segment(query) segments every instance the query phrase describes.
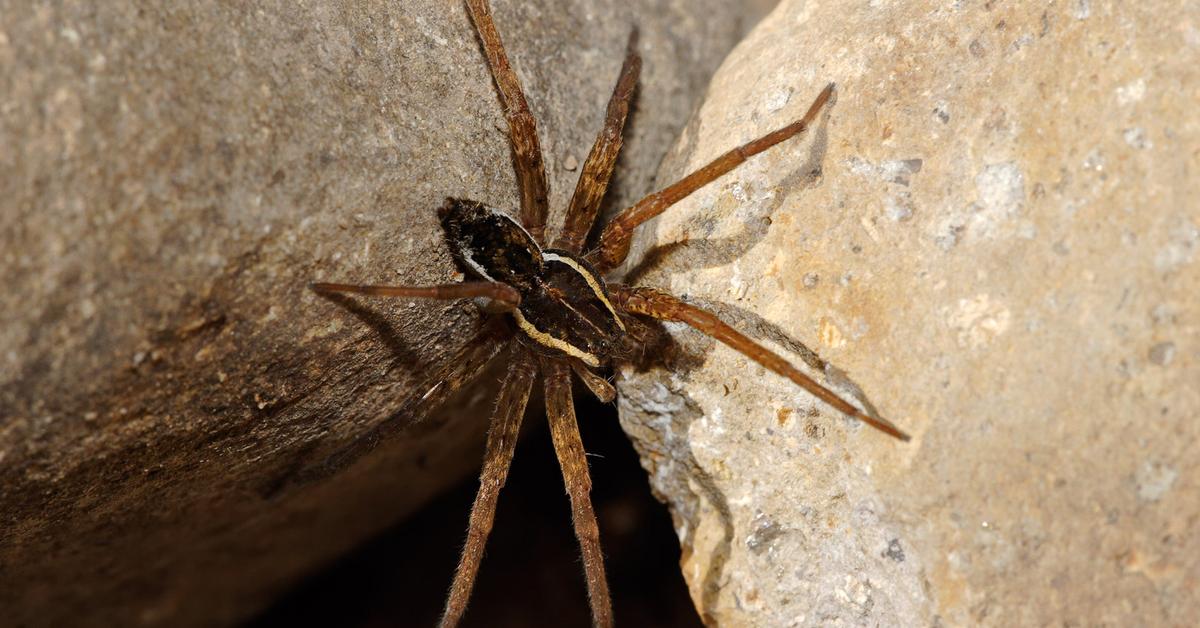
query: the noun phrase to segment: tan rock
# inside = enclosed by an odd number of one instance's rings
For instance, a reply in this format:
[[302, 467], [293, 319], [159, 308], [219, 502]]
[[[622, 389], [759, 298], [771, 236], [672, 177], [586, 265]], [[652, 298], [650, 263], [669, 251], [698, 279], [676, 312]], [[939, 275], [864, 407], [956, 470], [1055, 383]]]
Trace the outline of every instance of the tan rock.
[[1200, 305], [1200, 14], [1182, 3], [861, 3], [849, 9], [841, 3], [786, 0], [727, 59], [659, 177], [663, 184], [731, 147], [797, 118], [827, 81], [838, 82], [838, 99], [810, 137], [766, 152], [662, 216], [640, 244], [638, 281], [691, 296], [799, 363], [805, 345], [835, 366], [825, 380], [845, 395], [867, 401], [915, 435], [911, 444], [894, 441], [841, 416], [791, 385], [690, 330], [671, 327], [682, 349], [674, 370], [623, 373], [622, 424], [634, 436], [655, 487], [672, 509], [685, 554], [683, 569], [699, 608], [710, 621], [729, 626], [926, 625], [1190, 625], [1200, 613], [1200, 456]]

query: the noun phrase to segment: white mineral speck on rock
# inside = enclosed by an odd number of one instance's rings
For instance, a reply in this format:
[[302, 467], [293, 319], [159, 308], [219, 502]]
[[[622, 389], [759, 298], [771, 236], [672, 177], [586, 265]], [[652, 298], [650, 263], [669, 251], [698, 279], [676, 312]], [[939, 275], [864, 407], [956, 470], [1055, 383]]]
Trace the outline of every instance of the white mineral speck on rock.
[[1140, 101], [1145, 97], [1146, 91], [1146, 82], [1144, 78], [1139, 78], [1134, 81], [1119, 87], [1115, 90], [1117, 103], [1122, 106], [1129, 105]]
[[1145, 501], [1159, 501], [1171, 489], [1178, 477], [1178, 472], [1174, 467], [1157, 462], [1147, 461], [1139, 468], [1135, 478], [1138, 497]]
[[1182, 217], [1170, 231], [1167, 238], [1167, 242], [1156, 254], [1154, 259], [1156, 267], [1164, 271], [1171, 271], [1191, 262], [1194, 258], [1197, 250], [1200, 246], [1200, 229], [1190, 220]]
[[971, 232], [982, 235], [989, 235], [995, 232], [1001, 222], [1009, 220], [1018, 214], [1025, 199], [1024, 178], [1020, 170], [1014, 162], [1005, 162], [987, 166], [975, 176], [975, 183], [978, 196], [977, 200], [980, 210], [973, 215], [971, 223]]
[[1130, 146], [1137, 149], [1143, 149], [1150, 148], [1154, 145], [1146, 136], [1144, 129], [1140, 127], [1133, 127], [1123, 131], [1123, 136], [1126, 143]]
[[895, 222], [902, 222], [911, 218], [913, 213], [911, 208], [907, 203], [907, 198], [888, 197], [885, 201], [885, 212], [889, 219]]
[[791, 87], [776, 90], [767, 98], [766, 107], [768, 112], [773, 113], [783, 108], [789, 102], [793, 91]]
[[1091, 16], [1091, 5], [1090, 0], [1076, 0], [1074, 12], [1074, 17], [1079, 20], [1084, 20]]
[[1009, 328], [1011, 315], [1008, 309], [1001, 304], [992, 302], [988, 294], [980, 294], [968, 299], [960, 299], [957, 307], [949, 312], [947, 320], [951, 327], [956, 330], [959, 346], [967, 348], [979, 348], [987, 345], [997, 336], [1004, 333]]

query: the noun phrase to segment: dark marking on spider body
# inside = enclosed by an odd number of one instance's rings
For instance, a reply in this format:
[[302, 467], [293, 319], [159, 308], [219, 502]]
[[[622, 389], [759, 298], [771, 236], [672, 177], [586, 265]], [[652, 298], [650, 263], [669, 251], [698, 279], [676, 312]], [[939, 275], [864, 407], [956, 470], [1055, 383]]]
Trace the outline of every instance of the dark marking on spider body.
[[563, 250], [549, 249], [544, 252], [545, 264], [540, 280], [541, 290], [530, 296], [514, 314], [520, 331], [536, 351], [543, 354], [576, 358], [595, 369], [613, 358], [628, 355], [628, 348], [624, 343], [626, 330], [602, 279], [582, 258]]
[[771, 351], [728, 325], [710, 312], [655, 289], [607, 282], [604, 276], [625, 261], [634, 230], [701, 187], [732, 170], [752, 156], [808, 129], [832, 97], [833, 84], [822, 90], [801, 119], [740, 146], [623, 211], [605, 225], [587, 255], [583, 251], [622, 145], [621, 133], [640, 70], [635, 31], [630, 38], [627, 55], [606, 112], [605, 123], [583, 165], [577, 187], [551, 247], [546, 239], [547, 184], [537, 128], [517, 77], [509, 63], [486, 0], [465, 1], [491, 70], [506, 118], [521, 201], [520, 212], [516, 218], [475, 201], [448, 199], [438, 212], [449, 250], [468, 281], [432, 286], [377, 286], [330, 283], [311, 284], [317, 292], [432, 299], [473, 299], [487, 312], [511, 316], [516, 331], [502, 340], [510, 361], [489, 430], [480, 485], [470, 516], [467, 538], [448, 598], [441, 624], [455, 626], [464, 614], [514, 450], [522, 416], [538, 374], [542, 377], [550, 430], [571, 504], [594, 624], [609, 627], [613, 621], [596, 520], [589, 497], [591, 482], [571, 399], [572, 370], [600, 400], [612, 401], [616, 390], [593, 369], [628, 358], [645, 324], [637, 318], [680, 322], [710, 336], [806, 390], [834, 408], [898, 439], [909, 437], [886, 420], [855, 407]]

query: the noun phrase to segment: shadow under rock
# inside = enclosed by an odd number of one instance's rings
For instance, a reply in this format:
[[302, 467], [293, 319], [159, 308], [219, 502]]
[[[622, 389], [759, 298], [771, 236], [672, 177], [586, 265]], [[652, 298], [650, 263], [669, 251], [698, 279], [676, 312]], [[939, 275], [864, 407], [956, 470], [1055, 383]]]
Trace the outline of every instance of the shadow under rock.
[[322, 297], [345, 309], [371, 327], [389, 348], [394, 357], [393, 364], [402, 365], [420, 378], [413, 387], [430, 392], [410, 402], [354, 439], [331, 452], [308, 448], [301, 450], [283, 474], [270, 483], [265, 497], [273, 497], [288, 488], [309, 484], [327, 478], [348, 467], [377, 447], [389, 437], [412, 426], [416, 417], [421, 416], [423, 409], [435, 407], [480, 373], [489, 362], [508, 345], [507, 327], [500, 317], [488, 317], [474, 337], [462, 346], [451, 359], [442, 361], [443, 366], [437, 366], [422, 357], [405, 343], [396, 327], [377, 312], [346, 296], [337, 294], [323, 294]]
[[[545, 625], [569, 628], [591, 626], [578, 547], [573, 533], [569, 504], [541, 408], [531, 402], [527, 419], [533, 429], [519, 442], [511, 472], [500, 498], [495, 523], [463, 626], [516, 627]], [[440, 614], [461, 548], [478, 480], [471, 478], [441, 496], [423, 510], [295, 587], [288, 595], [246, 625], [253, 628], [280, 626], [434, 626]], [[680, 549], [668, 512], [652, 496], [645, 473], [632, 446], [618, 424], [614, 405], [601, 404], [580, 388], [575, 395], [578, 419], [587, 450], [593, 486], [592, 498], [599, 523], [617, 624], [627, 626], [692, 627], [701, 626], [679, 569]]]

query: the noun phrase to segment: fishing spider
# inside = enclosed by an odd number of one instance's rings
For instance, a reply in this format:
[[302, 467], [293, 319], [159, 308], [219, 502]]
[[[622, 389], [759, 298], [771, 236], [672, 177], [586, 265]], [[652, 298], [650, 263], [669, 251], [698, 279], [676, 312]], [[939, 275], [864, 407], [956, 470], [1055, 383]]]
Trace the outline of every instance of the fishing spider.
[[570, 374], [572, 370], [596, 396], [607, 403], [616, 397], [615, 389], [592, 369], [630, 358], [645, 326], [637, 317], [682, 322], [718, 340], [805, 389], [838, 410], [904, 441], [908, 437], [888, 421], [862, 412], [792, 366], [789, 362], [730, 327], [711, 313], [658, 290], [607, 282], [603, 277], [626, 260], [633, 230], [701, 187], [737, 167], [749, 157], [806, 130], [831, 97], [833, 84], [824, 87], [801, 119], [735, 149], [619, 213], [605, 225], [592, 249], [583, 252], [622, 145], [622, 132], [641, 67], [634, 32], [600, 132], [584, 164], [563, 225], [552, 241], [546, 238], [548, 188], [536, 125], [495, 25], [488, 0], [467, 0], [466, 4], [504, 107], [521, 201], [519, 220], [475, 201], [449, 198], [438, 211], [447, 244], [468, 282], [430, 286], [383, 286], [316, 283], [310, 287], [318, 292], [433, 299], [473, 299], [488, 313], [507, 314], [515, 324], [503, 341], [510, 361], [490, 426], [479, 487], [470, 516], [467, 537], [440, 624], [454, 627], [463, 616], [493, 521], [498, 495], [509, 470], [523, 414], [537, 373], [542, 374], [550, 432], [570, 499], [575, 530], [581, 550], [593, 621], [596, 626], [611, 626], [612, 614], [596, 520], [589, 497], [590, 477], [573, 407]]

